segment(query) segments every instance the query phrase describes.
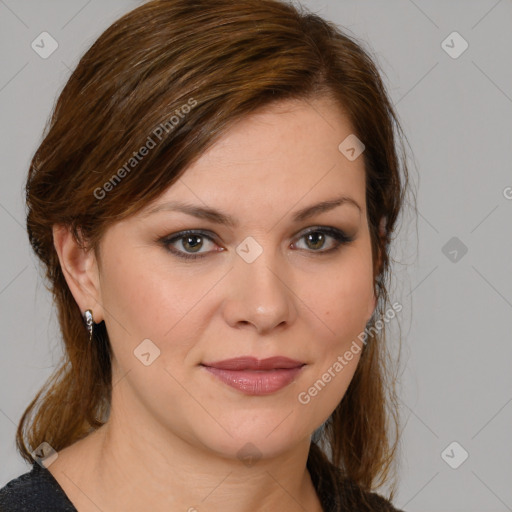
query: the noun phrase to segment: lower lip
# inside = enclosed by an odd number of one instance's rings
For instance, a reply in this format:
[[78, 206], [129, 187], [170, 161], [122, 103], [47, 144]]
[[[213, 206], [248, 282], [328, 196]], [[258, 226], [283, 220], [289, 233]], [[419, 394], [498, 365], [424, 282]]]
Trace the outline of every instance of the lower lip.
[[279, 369], [264, 371], [236, 370], [226, 370], [212, 367], [202, 366], [226, 384], [248, 395], [267, 395], [282, 389], [293, 381], [304, 366], [287, 369]]

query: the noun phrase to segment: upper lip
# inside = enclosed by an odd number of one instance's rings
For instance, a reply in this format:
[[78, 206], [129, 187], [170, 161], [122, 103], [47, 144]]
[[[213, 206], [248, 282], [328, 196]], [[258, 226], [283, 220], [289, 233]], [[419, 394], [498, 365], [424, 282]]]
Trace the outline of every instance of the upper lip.
[[262, 370], [285, 369], [300, 367], [304, 365], [305, 363], [282, 356], [276, 356], [260, 360], [251, 356], [242, 356], [235, 358], [207, 363], [202, 363], [203, 366], [211, 367], [228, 370]]

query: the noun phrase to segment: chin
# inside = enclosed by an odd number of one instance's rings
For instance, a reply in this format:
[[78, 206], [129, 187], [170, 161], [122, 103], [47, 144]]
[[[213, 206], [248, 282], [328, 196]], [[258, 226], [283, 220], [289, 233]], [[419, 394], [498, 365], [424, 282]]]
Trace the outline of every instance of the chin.
[[252, 420], [237, 424], [235, 428], [230, 428], [231, 421], [224, 426], [231, 436], [218, 425], [214, 432], [211, 430], [197, 434], [206, 448], [224, 458], [237, 459], [247, 465], [261, 458], [267, 459], [279, 456], [291, 450], [299, 444], [310, 439], [310, 433], [305, 430], [299, 429], [297, 425], [286, 419], [285, 413], [274, 421], [262, 421]]

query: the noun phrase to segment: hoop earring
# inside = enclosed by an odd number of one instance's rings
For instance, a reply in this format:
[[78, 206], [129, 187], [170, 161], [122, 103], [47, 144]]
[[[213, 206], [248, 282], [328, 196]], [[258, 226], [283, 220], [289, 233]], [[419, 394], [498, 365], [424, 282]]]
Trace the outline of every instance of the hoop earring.
[[92, 341], [93, 333], [93, 328], [94, 324], [93, 317], [93, 313], [91, 309], [89, 309], [85, 311], [84, 316], [87, 328], [89, 335], [89, 341]]

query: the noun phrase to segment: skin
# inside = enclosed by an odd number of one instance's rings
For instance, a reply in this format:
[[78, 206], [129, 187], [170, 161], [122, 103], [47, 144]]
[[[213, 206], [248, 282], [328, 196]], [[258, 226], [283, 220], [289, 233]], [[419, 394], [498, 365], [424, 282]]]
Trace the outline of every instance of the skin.
[[[298, 394], [308, 390], [350, 347], [364, 329], [375, 308], [371, 249], [365, 201], [365, 177], [363, 156], [349, 162], [337, 147], [353, 131], [347, 117], [329, 97], [312, 100], [280, 102], [238, 122], [185, 172], [183, 177], [140, 213], [110, 226], [101, 242], [99, 257], [78, 247], [66, 227], [54, 226], [54, 243], [70, 289], [82, 312], [92, 308], [95, 322], [105, 321], [113, 349], [113, 393], [110, 418], [103, 427], [63, 450], [49, 469], [80, 512], [153, 510], [246, 512], [278, 510], [322, 511], [306, 466], [311, 434], [328, 418], [345, 393], [359, 361], [360, 351], [307, 405], [298, 402]], [[267, 396], [248, 396], [218, 380], [198, 364], [249, 354], [259, 358], [282, 355], [307, 363], [295, 381], [282, 389]], [[213, 240], [194, 238], [205, 258], [184, 261], [155, 240], [187, 229], [206, 231], [215, 235]], [[147, 216], [149, 209], [173, 199], [224, 211], [240, 222], [235, 228], [166, 209]], [[291, 222], [295, 211], [342, 195], [350, 196], [362, 209], [347, 203], [298, 223]], [[319, 254], [338, 244], [328, 233], [323, 244], [304, 235], [311, 227], [335, 227], [355, 238], [330, 254]], [[133, 353], [143, 339], [151, 339], [161, 354], [147, 367]], [[253, 263], [247, 263], [235, 250], [250, 235], [264, 251]], [[260, 459], [249, 466], [236, 453], [249, 442], [257, 448]], [[195, 253], [186, 238], [169, 245], [177, 251]]]

